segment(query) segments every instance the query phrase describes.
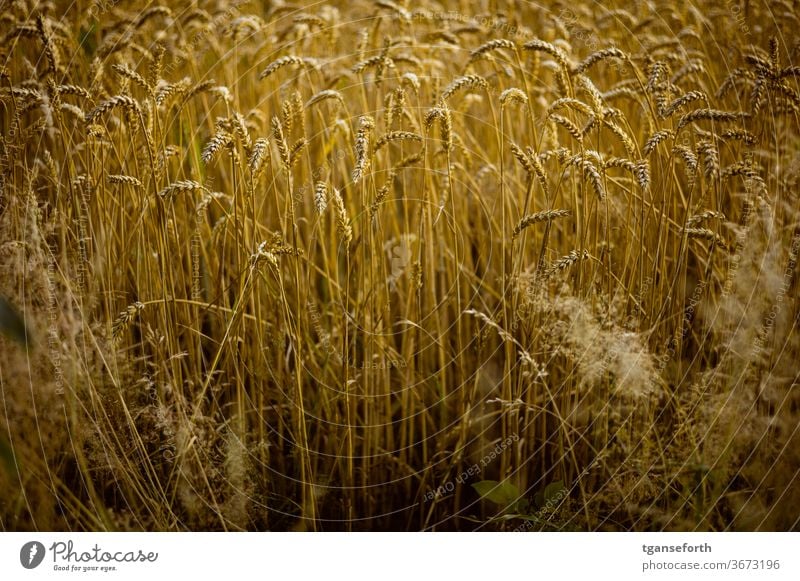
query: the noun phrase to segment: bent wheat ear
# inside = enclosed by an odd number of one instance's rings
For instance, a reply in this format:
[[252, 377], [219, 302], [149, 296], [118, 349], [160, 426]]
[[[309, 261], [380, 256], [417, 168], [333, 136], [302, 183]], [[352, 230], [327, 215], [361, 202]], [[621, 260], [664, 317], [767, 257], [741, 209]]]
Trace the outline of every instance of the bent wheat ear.
[[619, 59], [629, 61], [629, 57], [621, 50], [612, 46], [611, 48], [603, 49], [595, 52], [590, 55], [572, 70], [572, 75], [577, 75], [585, 73], [589, 68], [602, 61], [611, 58]]
[[528, 101], [527, 95], [521, 90], [517, 88], [509, 88], [502, 92], [500, 98], [501, 107], [505, 108], [506, 107], [513, 103], [517, 103], [523, 105], [527, 105]]
[[537, 51], [544, 52], [552, 56], [564, 70], [569, 70], [568, 61], [568, 57], [564, 51], [545, 41], [539, 39], [535, 39], [523, 45], [523, 49], [531, 51]]
[[505, 39], [496, 39], [485, 43], [473, 51], [470, 55], [469, 64], [488, 55], [490, 53], [499, 50], [504, 49], [516, 51], [516, 45], [513, 41]]
[[342, 106], [345, 103], [342, 95], [339, 91], [333, 90], [324, 90], [317, 93], [303, 105], [303, 109], [308, 109], [318, 103], [331, 99], [338, 101]]
[[63, 96], [64, 95], [74, 95], [82, 97], [86, 99], [91, 99], [91, 95], [88, 90], [84, 88], [77, 85], [66, 84], [57, 86], [58, 93]]
[[702, 120], [708, 120], [720, 122], [731, 122], [742, 118], [742, 112], [733, 112], [710, 109], [697, 109], [682, 116], [677, 126], [676, 131], [678, 131], [690, 123]]
[[130, 185], [136, 187], [141, 188], [143, 185], [139, 179], [133, 176], [123, 175], [108, 175], [107, 178], [109, 182], [113, 183]]
[[287, 55], [276, 60], [269, 65], [260, 73], [258, 77], [260, 80], [264, 80], [280, 69], [290, 65], [295, 66], [302, 66], [308, 68], [317, 68], [318, 64], [315, 59], [298, 57], [293, 55]]
[[644, 156], [649, 156], [652, 151], [663, 141], [674, 136], [671, 130], [661, 130], [656, 132], [655, 132], [645, 144], [643, 150]]
[[517, 160], [529, 176], [534, 174], [534, 169], [530, 159], [528, 155], [515, 143], [511, 143], [510, 147], [512, 154]]
[[131, 69], [126, 65], [112, 64], [111, 67], [116, 73], [123, 77], [132, 81], [143, 89], [148, 94], [152, 94], [153, 89], [141, 75]]
[[265, 160], [269, 155], [269, 143], [267, 138], [257, 138], [254, 144], [248, 162], [248, 166], [252, 174], [258, 174]]
[[289, 158], [289, 166], [292, 168], [299, 158], [301, 154], [305, 149], [308, 145], [308, 141], [305, 137], [301, 137], [292, 147]]
[[412, 14], [407, 10], [401, 6], [390, 0], [376, 0], [375, 5], [377, 6], [393, 12], [398, 16], [402, 18], [406, 22], [410, 22], [412, 18]]
[[96, 119], [102, 115], [116, 108], [120, 108], [137, 113], [141, 112], [138, 102], [126, 95], [120, 95], [111, 98], [105, 101], [96, 107], [86, 115], [85, 122], [89, 125], [95, 123]]
[[718, 234], [707, 228], [686, 228], [685, 231], [689, 239], [702, 239], [711, 241], [723, 248], [727, 248], [726, 243]]
[[51, 23], [49, 19], [40, 14], [36, 20], [36, 28], [44, 46], [44, 49], [50, 71], [54, 74], [60, 72], [62, 68], [57, 48], [54, 43], [51, 27]]
[[327, 207], [328, 197], [328, 188], [326, 182], [322, 181], [318, 181], [315, 188], [315, 196], [314, 200], [315, 204], [315, 208], [318, 214], [322, 215]]
[[459, 78], [446, 87], [441, 96], [441, 100], [445, 101], [458, 91], [470, 88], [479, 88], [488, 91], [490, 87], [484, 78], [477, 75], [467, 75]]
[[207, 164], [214, 160], [222, 149], [232, 142], [232, 135], [224, 131], [216, 133], [203, 150], [201, 154], [201, 158], [204, 163]]
[[114, 341], [118, 341], [133, 321], [144, 308], [144, 304], [137, 301], [128, 306], [125, 311], [122, 311], [112, 324], [112, 337]]
[[698, 214], [691, 216], [688, 220], [686, 224], [687, 228], [691, 229], [704, 221], [716, 218], [724, 221], [726, 217], [723, 213], [712, 210], [706, 210]]
[[274, 137], [284, 169], [289, 169], [291, 165], [291, 153], [285, 137], [282, 124], [277, 116], [273, 116], [271, 123], [272, 125], [273, 139]]
[[424, 138], [420, 135], [412, 132], [402, 131], [393, 131], [384, 135], [376, 142], [374, 150], [376, 152], [389, 143], [394, 141], [407, 140], [421, 142]]
[[570, 135], [581, 144], [583, 141], [583, 135], [581, 129], [576, 126], [571, 120], [561, 115], [553, 113], [549, 115], [550, 119], [557, 124], [565, 128]]
[[559, 271], [563, 271], [579, 261], [586, 260], [590, 258], [588, 251], [584, 250], [581, 253], [573, 249], [570, 253], [554, 261], [545, 272], [545, 277], [549, 277]]
[[387, 196], [397, 175], [397, 168], [393, 168], [388, 174], [383, 186], [381, 188], [376, 195], [374, 202], [370, 205], [369, 213], [371, 218], [375, 219], [380, 206]]
[[332, 198], [336, 215], [337, 227], [338, 232], [341, 237], [343, 242], [346, 247], [350, 245], [353, 236], [351, 224], [344, 202], [338, 189], [334, 188]]
[[181, 180], [173, 183], [161, 190], [158, 194], [163, 200], [171, 200], [180, 193], [185, 193], [203, 190], [206, 189], [199, 183], [192, 180]]
[[666, 118], [670, 117], [677, 111], [693, 101], [701, 100], [707, 103], [708, 99], [707, 95], [701, 91], [691, 91], [675, 99], [666, 106], [664, 110], [660, 112], [661, 117]]
[[536, 223], [540, 222], [551, 221], [560, 218], [570, 216], [570, 211], [561, 209], [557, 209], [555, 210], [547, 210], [528, 215], [522, 218], [515, 227], [512, 234], [513, 237], [517, 237], [523, 230]]
[[374, 126], [374, 120], [369, 116], [361, 116], [360, 123], [360, 127], [357, 135], [355, 147], [356, 151], [356, 163], [352, 176], [353, 182], [357, 183], [365, 173], [369, 166], [369, 154], [370, 136]]

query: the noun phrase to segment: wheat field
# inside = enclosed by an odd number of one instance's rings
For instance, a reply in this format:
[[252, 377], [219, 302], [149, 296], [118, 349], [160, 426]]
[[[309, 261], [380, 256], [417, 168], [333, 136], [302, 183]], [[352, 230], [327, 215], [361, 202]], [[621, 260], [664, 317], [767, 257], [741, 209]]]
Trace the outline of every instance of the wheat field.
[[797, 1], [708, 2], [349, 1], [155, 0], [1, 1], [0, 16], [0, 128], [0, 530], [138, 531], [227, 530], [747, 531], [800, 529], [800, 349], [797, 257], [800, 252], [800, 75]]

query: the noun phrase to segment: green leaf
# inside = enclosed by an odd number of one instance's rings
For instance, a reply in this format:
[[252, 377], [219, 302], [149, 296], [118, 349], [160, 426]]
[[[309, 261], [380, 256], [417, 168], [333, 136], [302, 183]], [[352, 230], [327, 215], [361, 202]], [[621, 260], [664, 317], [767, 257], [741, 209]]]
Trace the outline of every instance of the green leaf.
[[17, 474], [17, 470], [12, 449], [5, 438], [0, 437], [0, 466], [4, 467], [7, 473], [12, 476]]
[[523, 498], [523, 499], [518, 500], [513, 508], [514, 511], [524, 514], [531, 512], [532, 508], [531, 504], [529, 500]]
[[94, 53], [96, 49], [96, 36], [97, 22], [93, 20], [89, 27], [90, 28], [81, 27], [79, 34], [78, 42], [86, 55], [91, 57]]
[[544, 503], [554, 507], [562, 500], [565, 495], [566, 488], [565, 487], [563, 481], [559, 480], [551, 483], [546, 486], [543, 495]]
[[514, 485], [507, 481], [499, 482], [491, 480], [484, 480], [471, 485], [478, 493], [481, 497], [494, 503], [503, 506], [508, 506], [515, 502], [520, 496], [518, 488]]
[[12, 339], [22, 344], [28, 343], [28, 335], [24, 321], [13, 306], [0, 295], [0, 331]]

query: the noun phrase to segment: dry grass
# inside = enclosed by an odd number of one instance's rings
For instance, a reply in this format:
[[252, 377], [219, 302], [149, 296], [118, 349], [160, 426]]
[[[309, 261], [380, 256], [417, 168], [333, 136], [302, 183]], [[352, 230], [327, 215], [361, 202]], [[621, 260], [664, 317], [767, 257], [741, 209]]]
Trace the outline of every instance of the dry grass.
[[[0, 202], [0, 322], [10, 333], [0, 341], [0, 529], [167, 530], [511, 529], [522, 524], [530, 530], [796, 530], [800, 527], [797, 258], [800, 247], [797, 2], [718, 3], [637, 5], [609, 4], [402, 2], [321, 3], [306, 8], [280, 3], [75, 3], [22, 0], [3, 4], [0, 46], [0, 126], [3, 132]], [[504, 508], [481, 499], [469, 485], [480, 480], [506, 481], [519, 490], [517, 507], [537, 520], [496, 519]], [[12, 323], [14, 309], [26, 320], [28, 343]]]

